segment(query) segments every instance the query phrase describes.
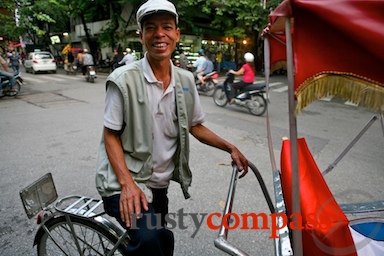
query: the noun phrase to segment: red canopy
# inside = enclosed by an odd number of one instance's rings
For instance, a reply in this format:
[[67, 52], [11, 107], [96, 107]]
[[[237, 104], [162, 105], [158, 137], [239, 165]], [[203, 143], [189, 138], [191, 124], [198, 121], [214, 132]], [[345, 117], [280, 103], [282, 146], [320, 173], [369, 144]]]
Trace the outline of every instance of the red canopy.
[[[314, 100], [329, 95], [334, 95], [379, 112], [384, 111], [384, 76], [383, 72], [384, 58], [383, 44], [384, 40], [384, 0], [316, 0], [286, 0], [269, 16], [270, 20], [269, 33], [284, 32], [284, 21], [287, 17], [293, 20], [292, 38], [295, 94], [297, 99], [297, 110], [299, 111]], [[271, 53], [278, 51], [274, 49], [271, 43]]]

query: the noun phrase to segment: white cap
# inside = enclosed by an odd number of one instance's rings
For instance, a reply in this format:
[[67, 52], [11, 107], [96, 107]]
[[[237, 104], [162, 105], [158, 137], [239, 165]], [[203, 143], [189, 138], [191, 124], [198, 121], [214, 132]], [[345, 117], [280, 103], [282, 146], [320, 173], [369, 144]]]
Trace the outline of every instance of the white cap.
[[139, 9], [136, 14], [136, 19], [139, 26], [141, 29], [141, 22], [143, 18], [143, 17], [160, 12], [167, 12], [175, 16], [176, 22], [177, 25], [178, 23], [178, 15], [175, 7], [173, 3], [169, 1], [165, 0], [149, 0], [143, 4]]
[[83, 49], [83, 52], [86, 53], [88, 52], [88, 49]]
[[126, 52], [129, 53], [131, 53], [131, 49], [130, 48], [126, 48]]

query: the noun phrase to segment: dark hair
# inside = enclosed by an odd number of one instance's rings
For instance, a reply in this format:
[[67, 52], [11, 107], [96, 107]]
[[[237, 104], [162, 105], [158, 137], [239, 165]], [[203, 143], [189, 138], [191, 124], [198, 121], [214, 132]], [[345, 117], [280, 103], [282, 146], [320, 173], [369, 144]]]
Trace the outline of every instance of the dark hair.
[[248, 63], [252, 69], [255, 74], [256, 74], [256, 67], [254, 62], [246, 62], [244, 63]]

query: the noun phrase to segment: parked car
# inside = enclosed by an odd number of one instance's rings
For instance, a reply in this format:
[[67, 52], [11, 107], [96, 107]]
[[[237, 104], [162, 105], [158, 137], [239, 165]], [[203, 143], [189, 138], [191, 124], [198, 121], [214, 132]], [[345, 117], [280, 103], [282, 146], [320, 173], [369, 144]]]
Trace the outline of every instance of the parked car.
[[24, 65], [27, 73], [30, 72], [34, 74], [37, 72], [47, 72], [51, 71], [52, 73], [56, 73], [57, 68], [56, 61], [52, 54], [50, 52], [42, 51], [36, 51], [28, 54], [28, 58], [25, 60]]

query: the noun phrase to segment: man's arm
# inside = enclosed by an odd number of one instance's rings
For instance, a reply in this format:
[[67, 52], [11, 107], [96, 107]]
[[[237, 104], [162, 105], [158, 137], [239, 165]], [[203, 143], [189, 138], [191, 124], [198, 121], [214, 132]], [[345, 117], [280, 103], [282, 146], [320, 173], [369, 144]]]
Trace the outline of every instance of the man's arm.
[[148, 208], [148, 203], [145, 195], [142, 190], [138, 187], [134, 181], [126, 164], [119, 134], [116, 132], [105, 127], [104, 130], [104, 138], [105, 146], [108, 158], [116, 175], [121, 187], [120, 204], [120, 211], [122, 220], [125, 222], [127, 227], [131, 227], [132, 214], [137, 214], [137, 215], [141, 213], [141, 204], [147, 212]]
[[243, 173], [240, 176], [241, 179], [248, 171], [248, 161], [240, 151], [233, 145], [221, 138], [210, 130], [201, 124], [197, 124], [199, 125], [192, 126], [190, 133], [197, 139], [201, 142], [208, 145], [212, 146], [227, 152], [231, 154], [232, 161], [237, 165], [238, 170]]

